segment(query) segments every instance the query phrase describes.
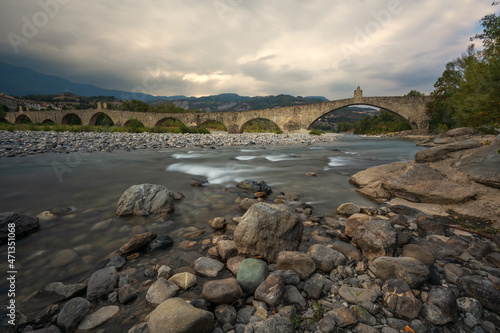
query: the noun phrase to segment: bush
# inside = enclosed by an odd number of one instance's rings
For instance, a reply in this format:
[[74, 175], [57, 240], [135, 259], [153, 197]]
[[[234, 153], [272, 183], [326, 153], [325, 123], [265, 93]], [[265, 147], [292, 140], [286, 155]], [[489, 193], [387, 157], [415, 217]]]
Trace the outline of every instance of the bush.
[[308, 133], [312, 135], [316, 135], [318, 136], [324, 133], [320, 130], [318, 129], [314, 129], [312, 130]]

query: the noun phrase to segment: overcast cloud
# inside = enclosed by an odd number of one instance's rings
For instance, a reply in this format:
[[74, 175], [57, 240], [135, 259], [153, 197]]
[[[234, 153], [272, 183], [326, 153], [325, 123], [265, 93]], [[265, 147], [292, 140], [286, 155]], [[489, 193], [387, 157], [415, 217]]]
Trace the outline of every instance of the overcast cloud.
[[447, 62], [459, 56], [466, 50], [471, 36], [480, 31], [479, 19], [499, 8], [491, 6], [491, 0], [460, 0], [448, 1], [426, 0], [352, 0], [336, 1], [328, 0], [85, 0], [0, 0], [0, 61], [104, 88], [137, 91], [166, 96], [176, 95], [199, 96], [230, 92], [248, 96], [286, 93], [294, 95], [322, 95], [330, 99], [349, 98], [359, 83], [367, 96], [400, 95], [414, 89], [428, 93], [432, 91], [434, 82], [442, 73]]

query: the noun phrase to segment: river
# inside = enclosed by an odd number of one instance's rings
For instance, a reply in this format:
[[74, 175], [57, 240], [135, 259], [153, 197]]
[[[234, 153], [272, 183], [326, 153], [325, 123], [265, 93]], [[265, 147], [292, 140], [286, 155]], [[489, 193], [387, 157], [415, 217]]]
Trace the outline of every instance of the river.
[[[134, 233], [144, 230], [172, 234], [175, 241], [176, 230], [194, 225], [209, 232], [208, 220], [218, 216], [229, 218], [243, 215], [236, 202], [238, 195], [235, 191], [224, 191], [224, 187], [233, 188], [238, 181], [248, 178], [265, 180], [276, 192], [293, 193], [314, 207], [316, 215], [335, 217], [335, 209], [345, 201], [367, 206], [376, 206], [376, 203], [358, 194], [348, 180], [351, 175], [366, 168], [395, 161], [411, 160], [420, 148], [412, 141], [403, 139], [363, 137], [346, 135], [331, 143], [308, 146], [261, 146], [225, 147], [214, 149], [180, 149], [123, 151], [76, 154], [46, 154], [0, 159], [0, 211], [12, 211], [33, 216], [43, 211], [59, 208], [71, 209], [67, 213], [52, 220], [40, 223], [41, 227], [39, 231], [16, 242], [17, 291], [16, 298], [20, 300], [51, 282], [60, 281], [67, 283], [80, 282], [90, 275], [95, 266], [129, 239]], [[115, 218], [116, 205], [121, 195], [129, 186], [143, 183], [162, 184], [174, 191], [182, 192], [187, 198], [177, 203], [175, 212], [165, 218]], [[205, 176], [213, 186], [198, 188], [189, 186], [194, 175]], [[159, 254], [152, 263], [162, 261], [175, 266], [178, 259], [167, 257], [179, 255], [174, 251]], [[6, 258], [0, 264], [0, 271], [7, 272], [7, 247], [4, 243], [0, 248], [1, 258]], [[0, 303], [7, 301], [7, 283], [4, 278], [0, 283]], [[316, 171], [318, 177], [305, 177], [306, 172]]]

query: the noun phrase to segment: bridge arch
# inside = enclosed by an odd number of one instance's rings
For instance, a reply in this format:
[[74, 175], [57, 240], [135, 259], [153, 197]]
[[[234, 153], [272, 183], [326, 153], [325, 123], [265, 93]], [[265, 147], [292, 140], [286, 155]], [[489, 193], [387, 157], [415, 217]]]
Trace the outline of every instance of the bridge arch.
[[177, 127], [181, 124], [185, 126], [187, 125], [179, 119], [169, 116], [170, 117], [165, 117], [156, 122], [157, 123], [153, 126], [156, 127], [164, 126], [171, 127]]
[[83, 123], [81, 118], [75, 113], [69, 113], [65, 115], [64, 116], [61, 121], [61, 124], [66, 125], [82, 125]]
[[197, 127], [199, 128], [203, 126], [207, 128], [208, 129], [213, 129], [217, 131], [228, 131], [227, 127], [223, 122], [213, 119], [208, 119], [204, 121]]
[[398, 112], [390, 109], [389, 108], [378, 105], [366, 103], [350, 103], [352, 104], [347, 104], [343, 106], [337, 107], [331, 110], [332, 111], [327, 111], [319, 116], [316, 115], [317, 118], [307, 125], [307, 130], [311, 129], [312, 125], [321, 118], [329, 114], [342, 109], [352, 106], [369, 106], [385, 110], [395, 115], [399, 118], [400, 118], [406, 122], [413, 128], [417, 128], [417, 124], [415, 122], [408, 119], [405, 116]]
[[32, 120], [26, 115], [22, 114], [18, 116], [17, 116], [15, 120], [15, 124], [32, 123]]
[[135, 118], [130, 118], [132, 119], [128, 119], [123, 125], [123, 127], [129, 127], [133, 125], [134, 126], [139, 128], [143, 128], [145, 127], [144, 123], [139, 120]]
[[107, 114], [103, 112], [97, 112], [90, 118], [89, 125], [94, 126], [98, 126], [99, 122], [105, 121], [104, 122], [104, 126], [115, 126], [114, 122], [111, 117]]
[[55, 122], [53, 120], [49, 119], [45, 119], [42, 123], [44, 125], [55, 125]]
[[244, 133], [245, 129], [247, 129], [248, 125], [252, 123], [257, 123], [256, 127], [257, 126], [259, 126], [258, 122], [261, 122], [263, 127], [265, 127], [266, 128], [262, 128], [262, 132], [275, 132], [279, 131], [283, 132], [279, 125], [275, 122], [267, 118], [261, 117], [256, 117], [247, 121], [240, 126], [239, 133]]

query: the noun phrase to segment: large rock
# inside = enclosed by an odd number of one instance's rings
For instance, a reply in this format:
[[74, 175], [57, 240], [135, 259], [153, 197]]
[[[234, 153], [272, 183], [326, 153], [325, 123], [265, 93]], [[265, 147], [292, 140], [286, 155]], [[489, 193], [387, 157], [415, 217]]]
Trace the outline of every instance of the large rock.
[[402, 280], [396, 279], [389, 279], [384, 284], [382, 288], [384, 302], [386, 306], [397, 314], [407, 319], [415, 319], [419, 314], [422, 304], [413, 294], [408, 284]]
[[430, 276], [430, 271], [428, 267], [417, 259], [406, 257], [381, 257], [374, 260], [373, 264], [375, 269], [375, 274], [384, 281], [392, 279], [399, 279], [405, 281], [412, 288], [416, 288], [426, 281]]
[[346, 220], [345, 225], [345, 232], [349, 237], [353, 237], [354, 234], [357, 228], [362, 225], [371, 220], [371, 217], [365, 214], [361, 214], [357, 213], [359, 214], [354, 214], [352, 215]]
[[433, 286], [429, 294], [426, 306], [426, 318], [432, 323], [436, 325], [443, 325], [450, 322], [455, 322], [458, 317], [457, 305], [456, 300], [456, 296], [452, 289], [445, 287]]
[[476, 196], [476, 192], [469, 187], [462, 186], [448, 179], [438, 171], [424, 164], [415, 164], [409, 163], [407, 168], [401, 176], [393, 179], [387, 183], [387, 187], [394, 192], [408, 193], [416, 197], [421, 203], [446, 204], [462, 203], [471, 199]]
[[222, 304], [231, 304], [238, 300], [242, 295], [242, 290], [235, 278], [228, 278], [226, 279], [209, 281], [205, 283], [203, 287], [202, 296], [204, 299], [213, 303]]
[[[6, 243], [9, 238], [18, 239], [29, 234], [33, 233], [39, 229], [39, 222], [38, 218], [34, 218], [26, 215], [17, 214], [12, 212], [5, 212], [0, 214], [0, 244]], [[9, 237], [9, 233], [13, 233], [16, 237]]]
[[248, 190], [254, 193], [257, 192], [263, 192], [267, 194], [273, 193], [271, 187], [267, 185], [265, 181], [261, 180], [262, 181], [258, 181], [254, 179], [247, 179], [240, 182], [236, 185], [236, 187]]
[[500, 315], [500, 291], [494, 288], [490, 284], [482, 283], [479, 277], [473, 276], [467, 276], [459, 279], [458, 282], [459, 287], [465, 291], [467, 295], [476, 299], [480, 301], [483, 307]]
[[242, 261], [239, 267], [237, 274], [237, 281], [243, 290], [244, 291], [249, 294], [253, 294], [259, 285], [265, 280], [269, 273], [267, 263], [261, 260], [249, 258]]
[[180, 298], [171, 298], [161, 303], [150, 315], [148, 321], [148, 325], [149, 333], [187, 333], [196, 332], [203, 333], [211, 331], [214, 323], [214, 315], [210, 312], [196, 308]]
[[346, 257], [342, 253], [320, 244], [316, 244], [311, 246], [308, 250], [307, 255], [311, 257], [315, 264], [318, 269], [322, 271], [327, 273], [331, 272], [331, 270], [340, 265], [344, 265], [346, 262]]
[[365, 170], [359, 172], [352, 176], [349, 180], [349, 182], [361, 188], [363, 188], [375, 182], [381, 182], [382, 184], [396, 177], [399, 177], [404, 171], [407, 165], [407, 162], [396, 162], [394, 163], [386, 164], [369, 168]]
[[355, 232], [352, 240], [354, 244], [361, 248], [364, 257], [371, 260], [383, 256], [392, 256], [397, 242], [397, 236], [396, 232], [387, 221], [373, 220], [375, 221], [369, 221], [357, 228]]
[[353, 203], [343, 203], [337, 208], [336, 213], [340, 215], [349, 216], [354, 215], [352, 214], [357, 214], [361, 211], [360, 207]]
[[500, 154], [498, 154], [498, 140], [488, 145], [480, 148], [471, 155], [461, 160], [459, 165], [457, 166], [459, 170], [465, 173], [469, 178], [478, 183], [495, 188], [500, 188], [500, 174], [498, 171], [498, 167], [500, 164]]
[[310, 257], [303, 253], [295, 251], [284, 251], [279, 253], [277, 261], [277, 268], [280, 270], [292, 270], [299, 274], [301, 279], [305, 279], [311, 275], [316, 270], [316, 266], [314, 262]]
[[153, 233], [149, 232], [145, 233], [144, 233], [133, 236], [127, 243], [123, 244], [117, 252], [120, 255], [127, 255], [140, 250], [143, 248], [157, 237], [157, 235]]
[[165, 278], [161, 277], [151, 285], [146, 294], [146, 300], [149, 304], [156, 305], [160, 304], [166, 300], [175, 296], [179, 289], [179, 288], [175, 283], [168, 281]]
[[437, 161], [443, 160], [449, 157], [449, 153], [456, 151], [471, 149], [480, 147], [482, 144], [480, 141], [471, 139], [469, 140], [454, 142], [434, 147], [428, 149], [422, 150], [416, 153], [415, 160], [418, 163], [436, 162]]
[[117, 272], [115, 266], [108, 266], [93, 273], [89, 281], [87, 289], [87, 299], [92, 300], [96, 299], [100, 297], [108, 294], [113, 291], [117, 281]]
[[145, 216], [153, 214], [166, 215], [174, 211], [174, 196], [172, 191], [168, 190], [165, 186], [150, 184], [142, 184], [140, 185], [134, 185], [128, 188], [121, 196], [118, 203], [116, 214], [120, 216], [132, 215]]
[[76, 297], [67, 302], [63, 307], [59, 313], [57, 317], [57, 325], [65, 327], [66, 331], [71, 332], [76, 328], [79, 323], [85, 316], [90, 310], [91, 306], [90, 302], [85, 299], [80, 297]]
[[350, 261], [354, 260], [358, 261], [362, 260], [362, 256], [360, 251], [354, 245], [339, 240], [335, 240], [333, 243], [329, 244], [329, 247], [341, 253]]
[[297, 250], [301, 242], [303, 230], [303, 225], [298, 217], [292, 214], [285, 209], [276, 205], [264, 203], [257, 203], [251, 207], [243, 216], [234, 233], [234, 240], [240, 253], [255, 256], [261, 256], [271, 262], [276, 261], [279, 251], [290, 251]]
[[295, 327], [291, 319], [279, 316], [272, 316], [264, 321], [255, 331], [255, 333], [273, 333], [277, 332], [284, 333], [295, 333]]

